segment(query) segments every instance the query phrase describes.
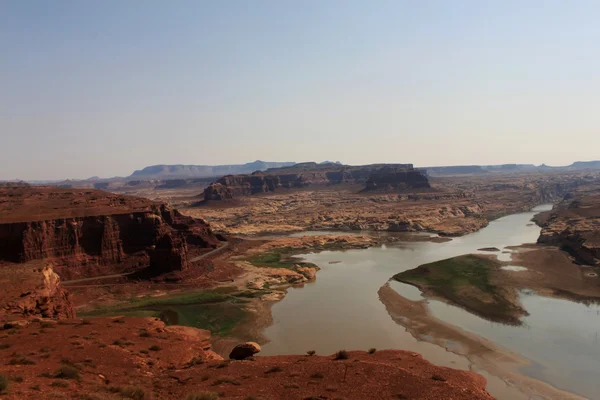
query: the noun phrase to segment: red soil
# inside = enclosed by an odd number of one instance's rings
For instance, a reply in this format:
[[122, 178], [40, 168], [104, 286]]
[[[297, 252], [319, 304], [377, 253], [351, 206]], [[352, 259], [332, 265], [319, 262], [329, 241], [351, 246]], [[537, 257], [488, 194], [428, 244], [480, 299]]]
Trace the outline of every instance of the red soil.
[[[12, 379], [6, 399], [46, 399], [60, 397], [90, 399], [120, 399], [119, 393], [135, 387], [144, 395], [138, 399], [184, 399], [188, 394], [214, 392], [227, 399], [389, 399], [492, 399], [485, 389], [485, 379], [474, 373], [434, 366], [415, 353], [402, 351], [379, 351], [374, 354], [356, 351], [349, 352], [347, 360], [334, 360], [334, 356], [285, 356], [257, 357], [253, 360], [239, 361], [223, 361], [208, 349], [209, 332], [192, 328], [166, 327], [159, 320], [139, 318], [102, 318], [85, 321], [79, 320], [56, 322], [32, 322], [26, 326], [0, 331], [0, 373]], [[53, 376], [66, 364], [77, 371], [78, 379], [63, 379]]]

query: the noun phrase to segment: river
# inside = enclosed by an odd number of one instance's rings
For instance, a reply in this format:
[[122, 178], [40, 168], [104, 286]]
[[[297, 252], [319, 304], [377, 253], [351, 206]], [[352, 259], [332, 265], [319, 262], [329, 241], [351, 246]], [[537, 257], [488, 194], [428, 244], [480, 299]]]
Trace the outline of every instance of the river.
[[[497, 254], [501, 260], [510, 260], [510, 253], [504, 247], [536, 242], [540, 229], [530, 221], [537, 212], [551, 209], [549, 204], [527, 212], [511, 215], [493, 221], [480, 231], [443, 243], [413, 241], [374, 248], [304, 254], [302, 258], [321, 267], [316, 281], [299, 288], [289, 288], [286, 298], [272, 306], [273, 324], [263, 332], [270, 341], [263, 348], [261, 355], [297, 354], [313, 350], [320, 354], [330, 354], [341, 349], [404, 349], [418, 352], [435, 364], [464, 369], [473, 368], [464, 357], [457, 356], [436, 345], [417, 340], [400, 325], [393, 321], [378, 296], [378, 291], [394, 274], [431, 262], [468, 253]], [[600, 307], [541, 297], [526, 291], [520, 294], [523, 305], [530, 313], [521, 327], [516, 327], [493, 324], [456, 307], [437, 301], [429, 301], [430, 310], [437, 317], [490, 340], [530, 360], [530, 364], [520, 372], [560, 388], [592, 398], [600, 397], [600, 386], [595, 376], [600, 369], [600, 348], [598, 340], [600, 328]], [[514, 393], [506, 390], [500, 382], [488, 375], [488, 391], [498, 398], [514, 398]], [[389, 283], [400, 294], [413, 300], [421, 299], [419, 289], [396, 282]], [[500, 248], [502, 253], [491, 253], [477, 250], [486, 247]]]

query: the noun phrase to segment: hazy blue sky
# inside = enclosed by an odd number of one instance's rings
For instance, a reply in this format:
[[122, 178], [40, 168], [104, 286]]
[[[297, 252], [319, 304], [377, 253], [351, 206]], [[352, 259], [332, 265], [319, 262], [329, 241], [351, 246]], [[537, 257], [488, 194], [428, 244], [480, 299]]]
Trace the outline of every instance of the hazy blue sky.
[[340, 160], [345, 163], [411, 162], [419, 166], [463, 164], [529, 163], [568, 164], [575, 160], [600, 159], [600, 0], [407, 1], [281, 1], [153, 1], [149, 0], [57, 1], [4, 0], [0, 2], [0, 179], [39, 179], [126, 175], [146, 165], [165, 163], [202, 164], [242, 163], [258, 159], [277, 161]]

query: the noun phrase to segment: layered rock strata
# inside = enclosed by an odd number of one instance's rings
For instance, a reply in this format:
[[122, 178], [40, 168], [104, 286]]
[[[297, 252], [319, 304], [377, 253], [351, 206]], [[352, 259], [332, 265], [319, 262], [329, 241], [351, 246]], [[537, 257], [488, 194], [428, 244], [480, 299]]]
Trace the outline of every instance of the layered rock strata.
[[[192, 250], [196, 252], [219, 247], [219, 241], [205, 220], [187, 217], [163, 204], [155, 204], [145, 200], [121, 196], [123, 202], [131, 202], [132, 206], [121, 205], [112, 212], [108, 199], [116, 196], [94, 190], [90, 196], [84, 196], [82, 201], [89, 200], [91, 196], [105, 202], [97, 208], [87, 207], [82, 210], [63, 207], [64, 203], [73, 206], [73, 197], [77, 197], [79, 193], [68, 193], [56, 188], [57, 193], [40, 191], [40, 198], [36, 199], [34, 192], [20, 197], [22, 202], [31, 201], [29, 208], [22, 205], [13, 207], [23, 214], [20, 220], [12, 221], [8, 217], [0, 220], [0, 261], [23, 263], [35, 260], [53, 259], [64, 265], [81, 266], [114, 266], [109, 272], [122, 272], [151, 265], [157, 273], [186, 269], [188, 265], [188, 252]], [[36, 210], [45, 210], [55, 195], [60, 196], [59, 209], [52, 213], [48, 212], [40, 219], [36, 219]], [[10, 192], [0, 194], [10, 198]]]
[[320, 165], [312, 163], [296, 164], [292, 167], [272, 169], [247, 175], [228, 175], [221, 178], [206, 188], [204, 194], [205, 200], [217, 200], [230, 199], [234, 197], [273, 192], [281, 188], [289, 189], [342, 184], [357, 184], [364, 185], [363, 189], [367, 191], [394, 191], [412, 188], [430, 188], [427, 177], [423, 172], [414, 168], [412, 164], [379, 164], [360, 166], [349, 166], [333, 164]]
[[557, 246], [571, 254], [578, 263], [588, 265], [600, 265], [600, 195], [577, 196], [573, 198], [569, 196], [550, 211], [536, 220], [543, 227], [537, 242]]

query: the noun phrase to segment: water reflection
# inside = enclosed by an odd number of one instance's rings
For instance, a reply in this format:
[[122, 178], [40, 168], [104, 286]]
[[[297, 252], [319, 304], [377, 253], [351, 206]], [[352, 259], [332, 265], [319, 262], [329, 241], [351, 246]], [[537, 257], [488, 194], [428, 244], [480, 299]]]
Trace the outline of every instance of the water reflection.
[[[291, 288], [283, 301], [275, 304], [272, 309], [274, 323], [263, 332], [271, 341], [263, 347], [263, 355], [286, 354], [300, 354], [313, 349], [320, 354], [330, 354], [343, 348], [352, 349], [384, 348], [413, 350], [421, 353], [429, 360], [440, 365], [467, 368], [460, 360], [437, 346], [417, 341], [402, 327], [393, 322], [377, 295], [378, 290], [395, 274], [422, 264], [469, 253], [494, 254], [503, 260], [511, 260], [506, 247], [536, 242], [540, 229], [529, 222], [535, 213], [552, 208], [549, 204], [530, 212], [517, 214], [498, 219], [480, 231], [445, 243], [438, 243], [414, 241], [392, 246], [356, 250], [330, 251], [304, 255], [305, 259], [321, 267], [316, 283], [300, 288]], [[488, 338], [511, 350], [524, 355], [534, 362], [523, 372], [559, 387], [592, 397], [600, 391], [600, 380], [593, 378], [600, 369], [600, 347], [598, 341], [600, 326], [600, 308], [562, 300], [550, 299], [523, 293], [522, 302], [531, 315], [525, 318], [521, 327], [506, 326], [481, 319], [459, 308], [435, 301], [429, 302], [435, 315], [449, 322]], [[411, 300], [422, 300], [420, 290], [391, 280], [390, 286]], [[496, 247], [503, 251], [493, 253], [476, 250], [484, 247]]]

